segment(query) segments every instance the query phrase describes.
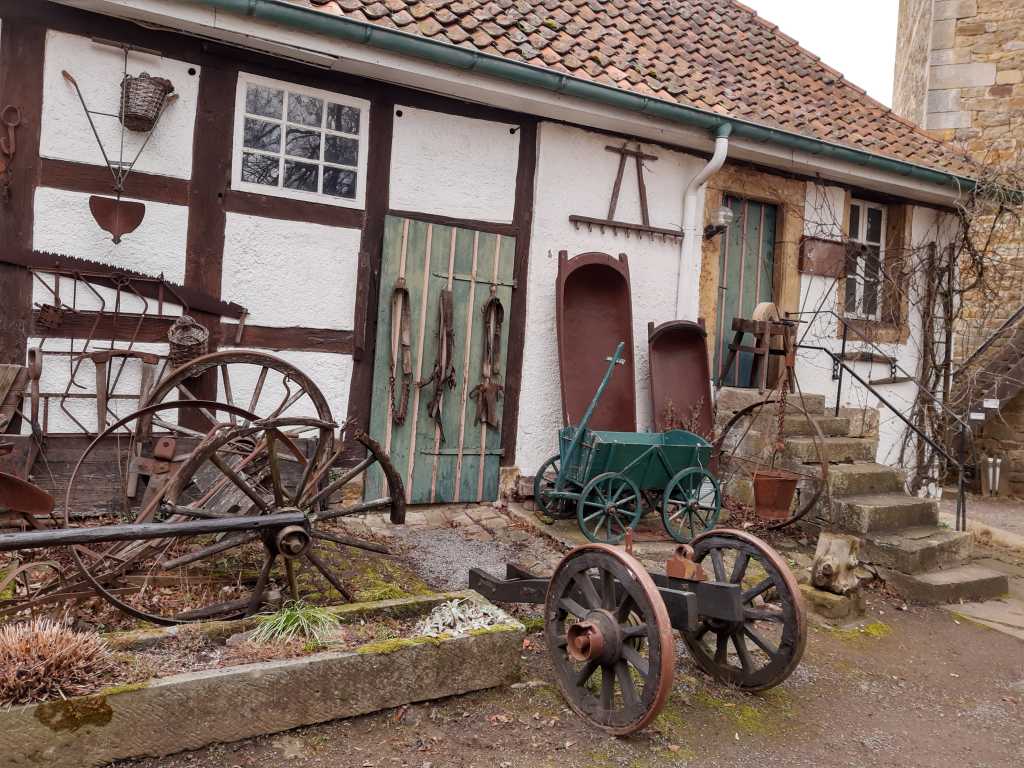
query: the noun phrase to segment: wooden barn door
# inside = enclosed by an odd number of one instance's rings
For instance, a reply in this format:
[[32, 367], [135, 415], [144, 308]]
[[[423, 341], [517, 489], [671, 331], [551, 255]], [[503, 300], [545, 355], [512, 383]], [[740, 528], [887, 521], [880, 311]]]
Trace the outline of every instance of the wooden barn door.
[[[391, 216], [386, 219], [381, 275], [370, 434], [384, 446], [403, 479], [409, 503], [492, 501], [497, 499], [501, 448], [501, 394], [497, 395], [497, 426], [478, 420], [480, 406], [477, 387], [483, 382], [484, 338], [492, 339], [500, 330], [500, 349], [490, 353], [493, 384], [504, 385], [515, 253], [515, 238]], [[440, 415], [436, 421], [429, 411], [436, 389], [436, 381], [430, 381], [439, 357], [439, 333], [445, 292], [450, 292], [451, 361], [446, 370], [452, 373], [453, 387], [444, 386], [440, 400]], [[380, 473], [367, 479], [366, 499], [380, 497]], [[404, 382], [408, 385], [404, 419], [394, 418], [402, 409]], [[403, 374], [407, 361], [412, 375]]]
[[[719, 277], [720, 300], [718, 306], [714, 356], [716, 381], [725, 373], [721, 369], [728, 354], [728, 345], [733, 339], [732, 322], [734, 317], [750, 318], [754, 309], [759, 303], [773, 301], [774, 251], [776, 232], [776, 206], [735, 197], [727, 196], [724, 202], [734, 212], [734, 223], [722, 237]], [[747, 386], [754, 356], [749, 353], [740, 353], [722, 383], [726, 386]], [[744, 340], [744, 344], [753, 344], [753, 339], [748, 335]]]

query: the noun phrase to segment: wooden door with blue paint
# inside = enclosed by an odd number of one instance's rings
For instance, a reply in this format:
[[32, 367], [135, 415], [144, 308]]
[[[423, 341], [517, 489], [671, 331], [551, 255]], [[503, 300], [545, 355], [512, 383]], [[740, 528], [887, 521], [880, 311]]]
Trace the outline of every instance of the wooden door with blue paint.
[[[497, 499], [501, 459], [501, 390], [493, 391], [504, 383], [515, 254], [515, 238], [389, 215], [385, 223], [370, 429], [370, 434], [383, 445], [404, 482], [409, 504], [490, 501]], [[373, 470], [367, 479], [366, 498], [376, 498], [382, 490], [381, 475]], [[481, 421], [481, 399], [497, 405], [497, 420]], [[440, 326], [447, 326], [444, 294], [449, 294], [451, 343], [444, 343]], [[431, 408], [440, 385], [441, 390], [436, 409]], [[402, 354], [407, 341], [409, 355]]]
[[[721, 379], [724, 386], [748, 386], [754, 355], [746, 352], [739, 353], [729, 372], [721, 370], [728, 355], [728, 345], [733, 340], [732, 322], [735, 317], [750, 318], [758, 303], [774, 301], [774, 261], [777, 209], [774, 205], [727, 195], [723, 204], [733, 210], [734, 222], [722, 236], [719, 263], [719, 288], [714, 355], [715, 361], [714, 368], [716, 380]], [[753, 339], [749, 335], [744, 338], [744, 345], [752, 345]]]

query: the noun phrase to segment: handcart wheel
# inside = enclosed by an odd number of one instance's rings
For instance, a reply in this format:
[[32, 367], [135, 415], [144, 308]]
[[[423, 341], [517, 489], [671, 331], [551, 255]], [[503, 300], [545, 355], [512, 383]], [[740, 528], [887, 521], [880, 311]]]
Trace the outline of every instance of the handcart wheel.
[[602, 730], [619, 737], [644, 728], [659, 714], [672, 688], [675, 662], [675, 648], [672, 629], [666, 606], [649, 574], [633, 556], [607, 545], [591, 544], [576, 548], [561, 561], [550, 582], [545, 605], [545, 636], [558, 686], [572, 710]]
[[538, 509], [551, 518], [559, 519], [573, 516], [571, 512], [567, 512], [565, 499], [552, 499], [549, 494], [555, 489], [560, 469], [560, 454], [556, 454], [543, 463], [534, 479], [534, 499]]
[[798, 665], [805, 647], [807, 630], [802, 597], [792, 573], [778, 553], [760, 539], [746, 532], [722, 529], [702, 534], [692, 542], [695, 561], [712, 566], [710, 575], [715, 581], [742, 584], [744, 617], [739, 623], [700, 617], [696, 631], [682, 635], [697, 664], [715, 679], [747, 691], [762, 691], [782, 683]]
[[626, 476], [615, 472], [606, 472], [593, 478], [583, 487], [577, 506], [577, 518], [581, 530], [588, 540], [597, 543], [615, 544], [622, 541], [628, 529], [636, 526], [643, 513], [642, 497], [638, 486]]
[[688, 543], [700, 533], [713, 529], [718, 521], [721, 505], [720, 489], [717, 480], [705, 469], [698, 467], [691, 467], [681, 471], [672, 478], [666, 487], [662, 503], [662, 518], [665, 529], [673, 539], [681, 543]]

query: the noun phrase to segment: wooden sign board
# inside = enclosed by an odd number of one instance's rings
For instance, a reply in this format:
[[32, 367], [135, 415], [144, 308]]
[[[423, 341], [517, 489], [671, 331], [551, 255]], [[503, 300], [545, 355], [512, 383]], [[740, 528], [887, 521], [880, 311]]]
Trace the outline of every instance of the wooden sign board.
[[800, 273], [837, 278], [845, 275], [846, 255], [846, 244], [842, 242], [832, 241], [816, 238], [806, 238], [802, 241], [799, 265]]

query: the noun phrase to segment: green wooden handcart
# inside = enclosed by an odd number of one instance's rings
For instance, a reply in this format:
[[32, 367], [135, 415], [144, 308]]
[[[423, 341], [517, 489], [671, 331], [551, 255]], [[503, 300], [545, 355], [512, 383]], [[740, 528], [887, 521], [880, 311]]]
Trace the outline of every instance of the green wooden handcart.
[[659, 508], [665, 529], [673, 539], [685, 544], [702, 532], [715, 527], [720, 513], [721, 497], [718, 481], [710, 471], [712, 445], [702, 437], [682, 429], [658, 433], [595, 431], [588, 429], [588, 423], [617, 365], [621, 363], [624, 343], [620, 341], [598, 389], [580, 424], [561, 428], [559, 435], [560, 452], [544, 463], [535, 478], [534, 495], [538, 507], [551, 518], [569, 518], [575, 515], [584, 535], [593, 542], [618, 543], [623, 539], [627, 530], [636, 526], [645, 512]]

